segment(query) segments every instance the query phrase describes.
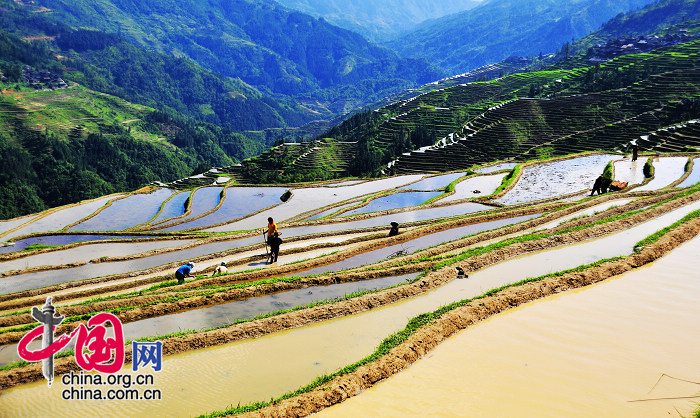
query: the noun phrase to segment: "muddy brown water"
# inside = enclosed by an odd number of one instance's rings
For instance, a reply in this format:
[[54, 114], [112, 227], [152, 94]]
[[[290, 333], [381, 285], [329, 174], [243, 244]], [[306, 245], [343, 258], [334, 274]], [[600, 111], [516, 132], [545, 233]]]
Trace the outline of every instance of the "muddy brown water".
[[[432, 311], [445, 304], [479, 295], [492, 288], [550, 272], [629, 252], [637, 241], [700, 207], [700, 202], [695, 202], [627, 230], [575, 245], [559, 247], [514, 258], [471, 274], [469, 279], [452, 281], [441, 287], [412, 298], [357, 314], [273, 334], [252, 340], [246, 340], [166, 357], [162, 370], [156, 376], [155, 384], [165, 395], [165, 400], [149, 402], [115, 402], [71, 401], [71, 413], [80, 415], [102, 411], [118, 411], [121, 415], [150, 414], [175, 414], [192, 415], [225, 408], [230, 405], [243, 404], [268, 399], [304, 385], [323, 373], [330, 373], [371, 353], [379, 342], [388, 335], [404, 327], [407, 319], [420, 313]], [[28, 413], [42, 414], [60, 410], [59, 405], [65, 405], [59, 394], [66, 388], [57, 380], [53, 389], [48, 391], [43, 381], [20, 386], [4, 391], [1, 399], [6, 411], [13, 415]]]
[[697, 407], [699, 388], [700, 365], [697, 338], [700, 333], [700, 304], [700, 273], [697, 269], [697, 257], [700, 252], [700, 237], [696, 237], [654, 263], [595, 285], [536, 301], [492, 317], [453, 336], [408, 368], [360, 394], [322, 412], [318, 416], [429, 416], [438, 411], [446, 415], [490, 416], [587, 417], [600, 415], [626, 417], [689, 416]]
[[[242, 319], [251, 319], [257, 316], [325, 300], [341, 298], [354, 292], [387, 288], [416, 278], [419, 273], [412, 273], [403, 275], [321, 286], [314, 286], [257, 297], [173, 314], [156, 317], [125, 324], [123, 328], [125, 339], [134, 340], [145, 337], [163, 335], [186, 330], [201, 330], [232, 323]], [[17, 344], [9, 344], [0, 347], [0, 367], [18, 361]], [[30, 346], [34, 349], [41, 348], [41, 341], [36, 341]]]

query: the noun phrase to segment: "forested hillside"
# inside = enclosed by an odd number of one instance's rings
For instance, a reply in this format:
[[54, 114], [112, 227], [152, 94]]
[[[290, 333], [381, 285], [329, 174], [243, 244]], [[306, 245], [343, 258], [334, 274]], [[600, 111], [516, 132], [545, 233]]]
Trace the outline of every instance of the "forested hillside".
[[278, 4], [259, 0], [165, 0], [145, 0], [137, 2], [122, 0], [89, 1], [37, 0], [27, 7], [41, 9], [47, 18], [75, 27], [92, 28], [119, 35], [130, 42], [152, 51], [174, 56], [185, 56], [216, 73], [241, 80], [268, 95], [290, 97], [316, 114], [319, 119], [343, 113], [394, 92], [439, 78], [442, 74], [431, 67], [425, 59], [400, 59], [395, 52], [371, 43], [357, 34], [304, 14], [292, 11]]
[[[658, 129], [700, 117], [700, 69], [697, 58], [700, 53], [700, 41], [691, 41], [647, 53], [625, 55], [601, 64], [589, 63], [582, 57], [573, 57], [544, 70], [513, 74], [492, 81], [468, 83], [433, 91], [387, 105], [378, 110], [359, 113], [325, 133], [312, 145], [314, 150], [298, 152], [280, 147], [245, 162], [239, 171], [250, 181], [262, 176], [268, 180], [303, 177], [324, 167], [297, 164], [300, 154], [309, 162], [313, 153], [322, 154], [332, 143], [350, 143], [356, 149], [354, 158], [346, 162], [344, 172], [335, 175], [376, 175], [396, 173], [433, 172], [467, 169], [474, 165], [507, 158], [527, 159], [585, 151], [625, 149], [629, 142]], [[663, 145], [668, 149], [692, 151], [700, 144], [686, 143]]]
[[421, 24], [413, 31], [386, 44], [404, 56], [427, 59], [453, 74], [462, 73], [483, 65], [498, 62], [511, 55], [536, 56], [560, 49], [563, 43], [582, 37], [599, 28], [601, 24], [619, 14], [645, 5], [649, 0], [583, 0], [577, 1], [555, 0], [492, 0], [473, 9]]

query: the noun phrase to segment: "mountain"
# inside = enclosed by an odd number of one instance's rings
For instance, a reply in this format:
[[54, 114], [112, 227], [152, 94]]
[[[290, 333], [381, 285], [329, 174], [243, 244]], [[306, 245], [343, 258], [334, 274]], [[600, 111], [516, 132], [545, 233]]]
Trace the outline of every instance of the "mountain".
[[201, 66], [218, 74], [241, 80], [270, 98], [290, 97], [321, 119], [344, 112], [405, 88], [437, 79], [442, 75], [422, 59], [405, 59], [388, 49], [369, 42], [358, 34], [332, 25], [327, 22], [286, 8], [276, 3], [259, 0], [111, 0], [36, 0], [27, 6], [53, 20], [75, 28], [94, 29], [115, 34], [140, 47], [171, 56], [189, 58]]
[[452, 74], [462, 73], [483, 65], [498, 62], [512, 55], [532, 56], [557, 50], [566, 42], [585, 36], [616, 15], [645, 5], [649, 0], [492, 0], [470, 10], [420, 24], [415, 30], [385, 44], [407, 57], [427, 59]]
[[[322, 174], [327, 178], [357, 175], [401, 174], [466, 170], [475, 165], [503, 159], [526, 160], [586, 151], [607, 150], [624, 150], [630, 141], [669, 125], [680, 124], [700, 117], [700, 69], [697, 65], [697, 55], [700, 51], [700, 39], [663, 47], [651, 52], [620, 56], [603, 63], [591, 63], [577, 57], [567, 59], [578, 66], [565, 63], [535, 71], [512, 74], [491, 81], [465, 83], [429, 92], [390, 104], [374, 111], [359, 112], [331, 129], [306, 146], [281, 145], [232, 169], [233, 173], [244, 181], [294, 181], [309, 180]], [[672, 134], [651, 135], [644, 143], [644, 149], [685, 152], [700, 150], [696, 124], [690, 124], [687, 131], [666, 130]], [[329, 160], [343, 163], [331, 166]]]
[[698, 33], [700, 26], [700, 1], [694, 0], [661, 0], [647, 5], [640, 10], [625, 14], [618, 15], [601, 26], [601, 28], [587, 35], [572, 45], [572, 51], [583, 51], [597, 44], [624, 37], [643, 36], [653, 33], [659, 35], [676, 35], [680, 33]]
[[354, 31], [374, 41], [385, 41], [397, 36], [402, 32], [410, 30], [417, 24], [430, 19], [434, 19], [471, 9], [485, 0], [434, 0], [429, 2], [417, 0], [387, 0], [383, 1], [359, 0], [350, 2], [343, 0], [277, 0], [286, 7], [317, 17], [321, 17], [337, 26]]

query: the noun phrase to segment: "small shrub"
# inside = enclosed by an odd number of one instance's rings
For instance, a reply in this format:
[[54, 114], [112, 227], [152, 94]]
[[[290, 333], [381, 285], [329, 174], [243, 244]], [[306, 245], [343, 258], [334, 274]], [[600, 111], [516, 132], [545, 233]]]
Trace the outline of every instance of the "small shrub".
[[605, 167], [603, 172], [602, 175], [604, 178], [612, 181], [614, 176], [613, 171], [613, 162], [609, 161]]
[[644, 167], [643, 168], [643, 173], [646, 178], [649, 178], [654, 176], [654, 167], [652, 161], [652, 157], [649, 157], [645, 163]]

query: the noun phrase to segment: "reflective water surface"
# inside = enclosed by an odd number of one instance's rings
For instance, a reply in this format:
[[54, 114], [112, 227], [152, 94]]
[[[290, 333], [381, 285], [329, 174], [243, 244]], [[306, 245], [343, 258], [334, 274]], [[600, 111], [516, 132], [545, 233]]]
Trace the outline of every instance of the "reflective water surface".
[[118, 200], [113, 201], [111, 205], [103, 210], [95, 216], [70, 228], [71, 231], [102, 231], [121, 230], [129, 228], [148, 221], [155, 216], [164, 200], [174, 193], [174, 190], [162, 188], [149, 193], [142, 193], [134, 194]]
[[602, 154], [557, 161], [529, 166], [524, 168], [521, 176], [515, 186], [502, 197], [494, 201], [504, 204], [510, 205], [562, 195], [585, 189], [590, 190], [596, 178], [602, 173], [605, 166], [608, 162], [618, 157], [611, 155]]
[[9, 234], [2, 239], [7, 239], [36, 232], [58, 231], [90, 215], [103, 206], [109, 201], [121, 197], [121, 195], [99, 199], [67, 208], [59, 210], [33, 222], [28, 225]]
[[693, 167], [692, 171], [685, 180], [675, 187], [688, 187], [694, 185], [700, 181], [700, 158], [695, 158], [693, 161]]
[[463, 199], [490, 195], [499, 187], [507, 173], [499, 173], [501, 174], [488, 175], [472, 177], [465, 180], [461, 181], [455, 185], [455, 192], [451, 195], [440, 199], [441, 202], [446, 201], [450, 201]]
[[405, 186], [404, 186], [399, 189], [408, 190], [414, 190], [427, 191], [443, 189], [449, 184], [453, 181], [465, 175], [464, 171], [461, 173], [452, 173], [443, 175], [428, 177], [415, 183]]
[[[168, 397], [159, 401], [140, 402], [114, 401], [97, 403], [93, 401], [71, 401], [71, 414], [82, 415], [99, 411], [103, 415], [123, 415], [146, 414], [162, 415], [177, 414], [191, 415], [204, 413], [234, 405], [270, 399], [309, 383], [318, 376], [335, 371], [370, 354], [381, 340], [405, 326], [408, 319], [420, 313], [432, 311], [446, 304], [479, 295], [492, 288], [549, 272], [584, 264], [593, 260], [630, 252], [635, 242], [700, 206], [697, 202], [632, 228], [600, 239], [530, 254], [505, 261], [472, 274], [465, 280], [454, 280], [441, 287], [412, 298], [349, 316], [252, 339], [166, 357], [162, 369], [156, 376], [155, 385]], [[65, 405], [59, 394], [67, 388], [57, 379], [54, 390], [48, 391], [43, 381], [17, 387], [3, 392], [2, 401], [8, 414], [39, 414], [60, 411], [59, 405]], [[131, 373], [128, 366], [122, 373]]]
[[341, 216], [349, 216], [359, 214], [407, 207], [420, 205], [432, 198], [439, 196], [443, 192], [402, 192], [376, 198], [372, 200], [365, 206], [342, 213]]
[[447, 340], [415, 364], [357, 396], [320, 414], [324, 416], [381, 416], [428, 415], [437, 410], [448, 415], [495, 416], [598, 416], [602, 413], [607, 416], [688, 416], [696, 408], [700, 386], [694, 382], [700, 374], [696, 336], [700, 334], [700, 306], [696, 303], [700, 295], [700, 275], [693, 260], [700, 251], [700, 238], [696, 238], [649, 266], [626, 273], [599, 284], [554, 296], [513, 309], [472, 326]]

